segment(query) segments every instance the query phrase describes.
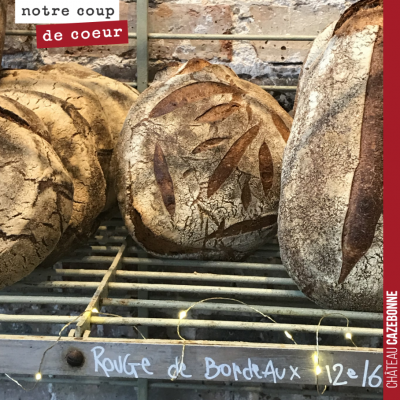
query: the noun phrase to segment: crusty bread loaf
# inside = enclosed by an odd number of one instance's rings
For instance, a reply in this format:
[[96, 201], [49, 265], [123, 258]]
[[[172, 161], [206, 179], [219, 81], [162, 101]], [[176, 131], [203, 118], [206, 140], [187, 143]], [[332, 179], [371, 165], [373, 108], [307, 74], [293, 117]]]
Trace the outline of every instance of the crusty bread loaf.
[[16, 101], [8, 97], [6, 97], [0, 93], [0, 110], [4, 119], [8, 115], [8, 119], [18, 122], [21, 126], [24, 126], [40, 136], [51, 144], [50, 134], [43, 122], [36, 114], [27, 107]]
[[281, 162], [283, 151], [291, 125], [291, 118], [271, 96], [252, 84], [242, 81], [228, 67], [212, 65], [205, 61], [193, 60], [180, 68], [168, 79], [158, 81], [141, 94], [136, 105], [132, 108], [126, 121], [115, 153], [117, 164], [116, 179], [119, 204], [129, 231], [138, 243], [153, 254], [179, 258], [240, 260], [264, 242], [276, 229], [277, 211], [279, 198]]
[[122, 82], [104, 76], [88, 68], [75, 63], [63, 63], [61, 64], [54, 64], [41, 67], [38, 71], [50, 76], [54, 76], [54, 79], [73, 80], [92, 90], [98, 98], [104, 110], [114, 142], [116, 144], [124, 122], [130, 109], [137, 99], [139, 94], [137, 90]]
[[[39, 71], [49, 77], [54, 77], [54, 79], [67, 81], [72, 80], [92, 90], [96, 95], [104, 110], [113, 140], [113, 147], [117, 143], [122, 127], [130, 109], [137, 99], [139, 92], [126, 84], [104, 76], [88, 68], [75, 63], [66, 63], [62, 64], [54, 64], [45, 66], [39, 69]], [[107, 179], [107, 201], [105, 206], [105, 210], [109, 210], [116, 205], [116, 194], [114, 188], [114, 173], [110, 170]]]
[[10, 117], [10, 113], [3, 114], [0, 109], [0, 238], [0, 288], [10, 285], [26, 276], [49, 255], [55, 247], [68, 224], [72, 211], [73, 186], [70, 177], [56, 154], [49, 143], [31, 130], [17, 118], [13, 121]]
[[114, 141], [110, 132], [109, 125], [104, 110], [95, 93], [91, 90], [79, 83], [71, 79], [67, 80], [52, 76], [43, 72], [24, 70], [4, 70], [0, 72], [0, 88], [3, 90], [33, 90], [55, 96], [74, 105], [82, 116], [90, 125], [95, 136], [98, 154], [98, 158], [103, 170], [104, 176], [108, 177], [112, 152], [114, 148]]
[[283, 262], [292, 277], [304, 293], [322, 307], [366, 311], [383, 311], [383, 238], [382, 234], [383, 188], [383, 37], [382, 33], [383, 15], [383, 0], [362, 0], [349, 8], [337, 23], [332, 24], [315, 42], [304, 65], [303, 75], [299, 85], [298, 104], [291, 134], [285, 151], [282, 172], [282, 186], [279, 216], [279, 238]]
[[74, 185], [73, 212], [67, 229], [64, 233], [58, 245], [49, 258], [48, 263], [56, 262], [62, 254], [71, 249], [78, 243], [85, 241], [92, 234], [96, 227], [95, 223], [98, 216], [104, 208], [106, 184], [97, 156], [95, 140], [90, 126], [73, 105], [58, 98], [47, 94], [33, 91], [13, 90], [15, 91], [0, 91], [1, 95], [6, 96], [35, 111], [35, 113], [48, 128], [52, 147], [60, 158], [70, 175]]

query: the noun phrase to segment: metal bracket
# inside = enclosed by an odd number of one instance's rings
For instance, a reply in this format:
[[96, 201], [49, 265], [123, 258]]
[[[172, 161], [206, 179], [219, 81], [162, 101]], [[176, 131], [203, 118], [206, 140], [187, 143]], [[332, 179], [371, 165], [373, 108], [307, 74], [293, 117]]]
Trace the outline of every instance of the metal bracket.
[[137, 0], [137, 88], [139, 92], [143, 91], [147, 88], [148, 84], [148, 61], [149, 57], [148, 46], [148, 0]]

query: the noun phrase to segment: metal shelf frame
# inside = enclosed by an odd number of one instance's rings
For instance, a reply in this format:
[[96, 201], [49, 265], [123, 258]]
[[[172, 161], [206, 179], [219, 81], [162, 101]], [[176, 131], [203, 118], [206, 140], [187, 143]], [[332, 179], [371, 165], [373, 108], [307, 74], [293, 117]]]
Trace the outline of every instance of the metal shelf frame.
[[[132, 241], [120, 217], [104, 222], [90, 242], [56, 264], [53, 270], [36, 269], [28, 278], [0, 292], [0, 305], [11, 307], [15, 305], [29, 305], [53, 307], [51, 314], [37, 313], [30, 308], [23, 308], [23, 314], [0, 314], [0, 324], [32, 324], [37, 327], [61, 327], [70, 322], [68, 334], [60, 339], [55, 335], [0, 335], [0, 373], [17, 374], [20, 381], [31, 381], [39, 363], [38, 359], [50, 345], [56, 344], [46, 355], [43, 365], [43, 382], [97, 384], [105, 382], [136, 387], [138, 400], [147, 400], [150, 388], [241, 391], [264, 393], [317, 395], [316, 390], [298, 385], [313, 385], [317, 382], [315, 373], [316, 331], [322, 340], [319, 344], [319, 364], [326, 367], [318, 379], [318, 383], [329, 385], [327, 394], [345, 397], [382, 398], [382, 385], [376, 385], [382, 377], [383, 314], [319, 309], [299, 291], [279, 260], [279, 247], [276, 242], [267, 244], [245, 262], [218, 262], [160, 259], [150, 256]], [[141, 91], [148, 87], [149, 45], [150, 39], [313, 41], [314, 36], [239, 35], [148, 33], [148, 0], [137, 0], [137, 33], [129, 32], [129, 38], [137, 40], [137, 82], [130, 83]], [[215, 379], [207, 380], [204, 371], [207, 366], [206, 356], [217, 364], [241, 369], [239, 375], [228, 374], [226, 366]], [[185, 345], [185, 368], [178, 381], [171, 382], [166, 372], [180, 356]], [[201, 333], [201, 340], [165, 340], [165, 332], [173, 332], [179, 326], [184, 337], [197, 328]], [[66, 356], [71, 349], [81, 350], [85, 358], [84, 365], [77, 368], [67, 364]], [[141, 360], [141, 366], [133, 376], [120, 363], [128, 353]], [[95, 351], [101, 347], [116, 366], [113, 370], [102, 369]], [[281, 380], [271, 376], [271, 370], [262, 378], [261, 371], [271, 363], [283, 374]], [[115, 337], [114, 327], [132, 328], [129, 338]], [[187, 317], [179, 320], [179, 313], [206, 297], [213, 300], [197, 304]], [[295, 86], [261, 86], [266, 90], [295, 91]], [[35, 36], [35, 31], [7, 31], [6, 35]], [[15, 354], [28, 353], [32, 356], [22, 366]], [[360, 347], [355, 348], [343, 335], [350, 332]], [[341, 378], [333, 373], [338, 365], [348, 369]], [[232, 333], [247, 338], [244, 342], [227, 340]], [[215, 299], [221, 297], [243, 301], [251, 307], [231, 301]], [[254, 309], [275, 319], [275, 324], [256, 313]], [[339, 388], [333, 386], [341, 379], [349, 383]], [[289, 332], [300, 344], [296, 345], [286, 336]], [[298, 380], [292, 372], [296, 367], [302, 379]], [[66, 307], [76, 310], [73, 316], [64, 311]], [[252, 380], [245, 374], [247, 364]], [[318, 329], [318, 320], [326, 318]], [[146, 373], [146, 368], [151, 369], [153, 376]], [[142, 363], [147, 358], [151, 366]], [[346, 328], [346, 317], [351, 323]], [[350, 371], [355, 370], [357, 378]]]
[[[244, 373], [244, 367], [249, 359], [257, 372], [270, 360], [278, 370], [298, 365], [303, 384], [315, 384], [314, 366], [315, 348], [313, 344], [317, 330], [322, 340], [319, 347], [320, 364], [331, 367], [340, 364], [357, 371], [359, 378], [344, 389], [331, 387], [328, 393], [332, 395], [339, 389], [342, 397], [382, 398], [381, 388], [368, 387], [362, 377], [376, 373], [381, 380], [382, 348], [362, 347], [371, 340], [379, 342], [383, 336], [383, 315], [377, 313], [325, 310], [318, 308], [299, 291], [279, 261], [279, 247], [277, 243], [268, 243], [245, 262], [205, 262], [153, 258], [132, 242], [120, 217], [104, 222], [91, 242], [64, 259], [51, 270], [38, 268], [30, 276], [0, 292], [0, 305], [22, 305], [23, 314], [0, 314], [0, 324], [25, 324], [37, 326], [62, 326], [71, 322], [70, 331], [47, 354], [42, 370], [46, 382], [69, 383], [73, 377], [82, 383], [103, 382], [107, 375], [100, 368], [97, 372], [92, 354], [95, 348], [102, 348], [110, 358], [123, 360], [129, 354], [150, 360], [153, 376], [137, 372], [136, 380], [120, 371], [109, 371], [107, 383], [135, 386], [138, 400], [147, 400], [149, 390], [158, 387], [199, 390], [218, 390], [263, 392], [317, 394], [310, 388], [296, 387], [288, 376], [274, 385], [269, 378], [248, 382], [240, 375], [237, 383], [232, 375], [225, 380], [221, 375], [212, 381], [205, 380], [206, 356], [225, 364], [236, 362]], [[20, 381], [29, 381], [38, 368], [40, 355], [57, 341], [57, 336], [13, 335], [0, 335], [0, 372], [17, 374]], [[183, 341], [163, 339], [163, 331], [175, 332], [178, 324], [184, 336], [193, 328], [201, 330], [201, 340], [185, 341], [185, 365], [191, 372], [190, 383], [184, 375], [175, 382], [166, 382], [168, 369], [181, 355]], [[112, 335], [96, 335], [100, 326], [103, 331], [107, 327], [135, 327], [139, 331], [126, 340]], [[179, 320], [178, 314], [204, 298], [222, 296], [242, 300], [251, 307], [226, 300], [214, 300], [198, 304], [186, 319]], [[77, 310], [71, 315], [51, 311], [36, 313], [23, 305], [67, 306]], [[66, 364], [66, 354], [72, 348], [81, 351], [85, 357], [85, 365], [77, 369]], [[251, 335], [244, 342], [220, 340], [241, 332]], [[30, 360], [23, 365], [12, 354], [32, 353]], [[355, 348], [345, 341], [344, 335], [349, 332], [361, 347]], [[275, 319], [277, 323], [273, 323], [255, 313], [254, 309]], [[284, 335], [288, 331], [300, 345], [295, 345]], [[320, 384], [329, 384], [329, 377], [322, 374]], [[233, 382], [228, 386], [217, 384], [220, 380]], [[317, 328], [318, 321], [325, 316], [327, 321]], [[228, 332], [219, 336], [219, 342], [214, 342], [218, 332]], [[350, 327], [346, 327], [345, 318], [350, 319]], [[94, 309], [113, 314], [98, 314]], [[265, 335], [265, 341], [260, 341], [258, 335]], [[51, 374], [56, 378], [47, 378]]]

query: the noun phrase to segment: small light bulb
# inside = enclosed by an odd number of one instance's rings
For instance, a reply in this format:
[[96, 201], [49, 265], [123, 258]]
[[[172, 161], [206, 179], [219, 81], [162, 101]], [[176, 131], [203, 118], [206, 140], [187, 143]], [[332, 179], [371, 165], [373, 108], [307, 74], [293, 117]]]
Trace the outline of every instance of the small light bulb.
[[183, 319], [186, 318], [187, 314], [187, 312], [185, 311], [181, 311], [179, 315], [179, 319]]
[[90, 311], [93, 313], [98, 313], [100, 312], [96, 309], [98, 308], [94, 308]]
[[38, 371], [35, 375], [35, 379], [38, 381], [42, 379], [42, 374], [39, 372]]
[[315, 363], [317, 364], [318, 362], [318, 355], [315, 353], [313, 357]]
[[322, 371], [320, 366], [318, 365], [317, 364], [315, 372], [317, 374], [315, 375], [319, 375]]
[[287, 331], [284, 331], [285, 335], [290, 339], [293, 339], [292, 335]]
[[351, 340], [352, 338], [352, 334], [349, 332], [348, 331], [345, 335], [345, 338]]

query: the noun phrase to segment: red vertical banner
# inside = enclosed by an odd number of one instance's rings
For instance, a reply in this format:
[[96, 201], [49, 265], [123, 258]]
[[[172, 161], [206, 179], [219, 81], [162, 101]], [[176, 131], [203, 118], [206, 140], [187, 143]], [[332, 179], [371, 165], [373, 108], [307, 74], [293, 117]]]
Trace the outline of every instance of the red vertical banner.
[[383, 365], [384, 387], [384, 400], [400, 400], [400, 384], [398, 378], [399, 347], [398, 339], [398, 301], [400, 290], [400, 268], [399, 237], [400, 215], [399, 210], [400, 188], [399, 184], [400, 178], [399, 156], [400, 140], [397, 117], [399, 113], [398, 101], [399, 93], [398, 63], [400, 62], [400, 56], [398, 42], [397, 26], [400, 13], [400, 0], [384, 0], [384, 7], [384, 358]]

